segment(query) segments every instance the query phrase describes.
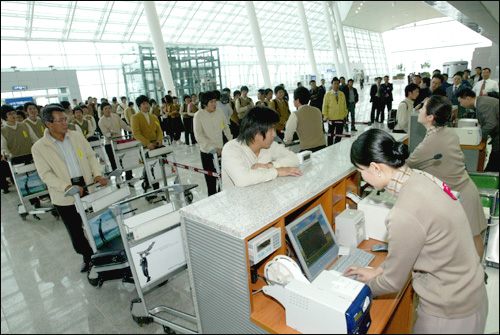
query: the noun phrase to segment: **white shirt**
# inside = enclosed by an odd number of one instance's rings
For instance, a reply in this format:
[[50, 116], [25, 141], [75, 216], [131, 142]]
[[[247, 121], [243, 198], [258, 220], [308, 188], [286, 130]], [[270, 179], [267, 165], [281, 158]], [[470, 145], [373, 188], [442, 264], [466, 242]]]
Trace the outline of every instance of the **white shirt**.
[[[239, 142], [237, 139], [227, 142], [222, 151], [222, 176], [223, 190], [235, 187], [243, 187], [257, 184], [274, 179], [278, 176], [277, 168], [284, 167], [298, 167], [300, 163], [296, 154], [274, 141], [269, 149], [261, 149], [258, 157], [245, 142]], [[263, 164], [272, 163], [274, 167], [269, 169], [265, 168], [250, 169], [255, 163], [259, 163]]]
[[284, 141], [284, 142], [288, 144], [292, 142], [295, 131], [296, 132], [298, 124], [298, 120], [295, 112], [292, 112], [286, 124], [285, 130]]
[[82, 172], [77, 159], [76, 154], [69, 138], [69, 134], [73, 131], [68, 130], [62, 142], [55, 139], [49, 134], [50, 139], [52, 140], [61, 155], [62, 158], [66, 164], [70, 177], [71, 178], [80, 177], [84, 176]]
[[[499, 92], [499, 87], [497, 82], [491, 79], [487, 79], [486, 82], [485, 87], [483, 91], [483, 94], [487, 94], [489, 92]], [[481, 88], [485, 80], [483, 79], [475, 84], [473, 90], [476, 93], [476, 97], [480, 95]]]
[[199, 110], [194, 116], [193, 127], [195, 137], [200, 146], [200, 151], [204, 153], [209, 153], [212, 149], [223, 148], [223, 138], [222, 134], [223, 132], [228, 140], [232, 140], [232, 135], [229, 129], [229, 124], [227, 119], [224, 114], [220, 109], [216, 108], [216, 111], [210, 113], [204, 109]]
[[145, 117], [147, 122], [148, 122], [149, 125], [150, 123], [150, 118], [149, 113], [145, 112], [141, 112]]
[[131, 131], [131, 128], [115, 113], [111, 113], [110, 117], [104, 117], [99, 120], [99, 126], [103, 135], [105, 136], [105, 144], [111, 144], [109, 137], [116, 136], [121, 136], [121, 128], [127, 131]]

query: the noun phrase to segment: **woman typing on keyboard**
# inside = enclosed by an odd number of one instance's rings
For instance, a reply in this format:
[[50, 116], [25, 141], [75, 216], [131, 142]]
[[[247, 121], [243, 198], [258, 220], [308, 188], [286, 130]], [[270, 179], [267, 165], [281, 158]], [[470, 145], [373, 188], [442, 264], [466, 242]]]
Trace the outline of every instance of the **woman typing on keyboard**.
[[413, 330], [414, 333], [483, 333], [488, 309], [488, 303], [484, 281], [484, 272], [478, 258], [467, 217], [460, 203], [446, 184], [429, 174], [409, 168], [405, 162], [409, 155], [407, 146], [400, 142], [396, 142], [390, 134], [378, 129], [372, 129], [360, 135], [353, 144], [351, 150], [351, 161], [359, 170], [364, 180], [378, 190], [385, 189], [398, 199], [386, 219], [390, 247], [386, 261], [374, 269], [352, 266], [345, 271], [345, 276], [358, 275], [357, 279], [366, 283], [372, 290], [375, 296], [401, 291], [411, 271], [413, 288], [419, 296], [418, 317]]

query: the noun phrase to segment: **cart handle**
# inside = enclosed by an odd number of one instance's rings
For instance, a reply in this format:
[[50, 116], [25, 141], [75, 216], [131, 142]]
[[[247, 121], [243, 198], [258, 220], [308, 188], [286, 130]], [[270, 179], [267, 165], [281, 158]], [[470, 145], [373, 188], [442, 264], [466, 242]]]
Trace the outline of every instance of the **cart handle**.
[[[74, 185], [65, 192], [65, 196], [73, 196], [78, 193], [79, 193], [80, 188], [78, 187], [80, 186]], [[110, 175], [105, 176], [106, 179], [108, 179], [113, 176], [113, 177], [117, 177], [121, 175], [123, 171], [121, 169], [117, 169], [115, 170], [108, 174]], [[88, 185], [82, 187], [85, 189], [96, 184], [98, 184], [98, 182], [95, 182]]]

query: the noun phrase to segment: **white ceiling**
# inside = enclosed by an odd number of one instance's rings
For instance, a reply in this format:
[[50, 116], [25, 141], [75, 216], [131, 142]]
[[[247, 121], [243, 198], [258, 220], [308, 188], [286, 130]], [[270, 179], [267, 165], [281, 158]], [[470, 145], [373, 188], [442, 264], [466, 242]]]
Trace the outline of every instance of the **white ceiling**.
[[421, 1], [354, 1], [348, 14], [343, 23], [348, 26], [374, 31], [381, 33], [393, 29], [397, 27], [416, 22], [434, 18], [445, 17], [442, 13]]
[[[82, 41], [99, 42], [125, 42], [142, 43], [150, 41], [149, 30], [141, 1], [1, 1], [1, 38], [20, 40]], [[251, 46], [254, 44], [243, 1], [155, 1], [164, 39], [167, 45]], [[444, 16], [431, 7], [419, 1], [354, 1], [343, 25], [379, 32], [383, 32], [399, 26], [418, 21]], [[257, 16], [263, 41], [265, 47], [291, 48], [304, 49], [305, 45], [296, 6], [290, 1], [254, 1]], [[303, 1], [312, 38], [313, 48], [317, 50], [330, 50], [331, 46], [325, 25], [321, 1]], [[354, 13], [358, 7], [362, 7], [358, 13]]]

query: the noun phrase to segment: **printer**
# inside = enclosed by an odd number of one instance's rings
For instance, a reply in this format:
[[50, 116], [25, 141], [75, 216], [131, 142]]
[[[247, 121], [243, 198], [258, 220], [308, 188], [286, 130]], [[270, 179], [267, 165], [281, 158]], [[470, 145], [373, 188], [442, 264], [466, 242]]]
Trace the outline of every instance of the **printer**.
[[467, 145], [476, 146], [480, 144], [482, 139], [482, 133], [477, 119], [464, 119], [459, 119], [457, 128], [452, 128], [456, 133], [459, 138], [460, 145]]
[[[309, 282], [302, 274], [294, 261], [291, 259], [285, 263], [293, 262], [297, 268], [293, 272], [297, 270], [296, 275], [283, 282], [275, 282], [266, 277], [271, 284], [263, 287], [263, 292], [277, 300], [286, 309], [286, 322], [288, 326], [303, 333], [365, 334], [371, 324], [371, 318], [369, 313], [372, 301], [372, 296], [370, 288], [361, 282], [345, 277], [340, 272], [323, 270], [313, 282]], [[279, 256], [281, 262], [287, 256]], [[279, 267], [284, 265], [279, 263]]]
[[385, 220], [389, 212], [396, 202], [397, 198], [390, 195], [386, 192], [379, 192], [376, 189], [358, 203], [358, 210], [363, 211], [364, 213], [366, 238], [371, 238], [388, 243], [388, 238], [387, 229], [385, 224]]

